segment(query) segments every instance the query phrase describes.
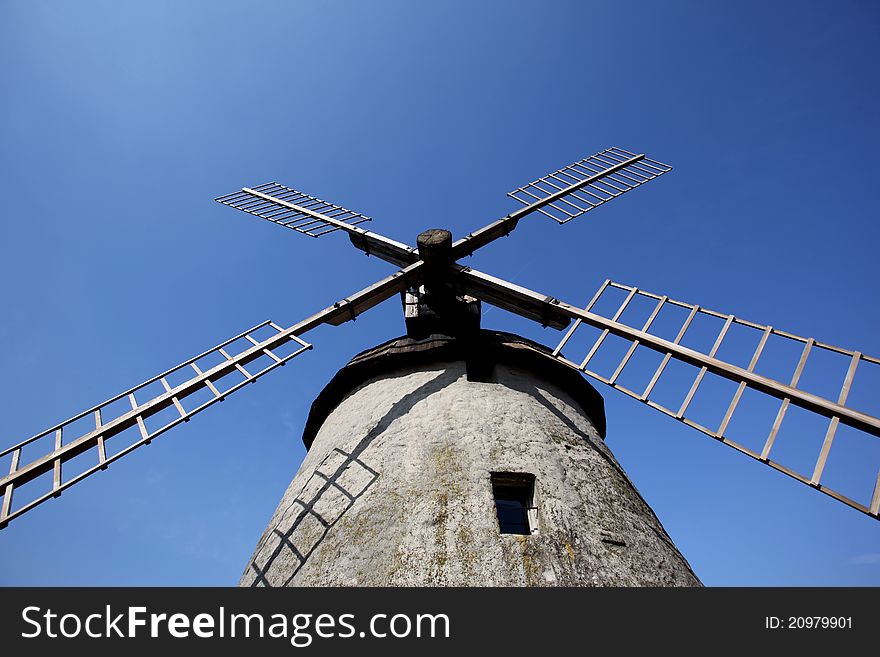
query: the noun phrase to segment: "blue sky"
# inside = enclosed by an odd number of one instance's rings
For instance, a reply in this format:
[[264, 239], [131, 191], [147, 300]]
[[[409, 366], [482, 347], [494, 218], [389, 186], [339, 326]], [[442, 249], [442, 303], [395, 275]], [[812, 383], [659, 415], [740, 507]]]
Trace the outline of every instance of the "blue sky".
[[[0, 177], [3, 189], [0, 276], [4, 448], [266, 319], [288, 325], [392, 271], [389, 265], [354, 251], [342, 235], [313, 240], [218, 205], [214, 196], [274, 179], [374, 217], [371, 228], [410, 244], [423, 228], [441, 226], [463, 235], [515, 208], [506, 191], [613, 144], [674, 165], [672, 173], [562, 227], [538, 216], [467, 263], [564, 300], [583, 305], [606, 278], [874, 355], [880, 355], [876, 203], [880, 145], [878, 78], [880, 13], [875, 3], [399, 2], [58, 2], [0, 1], [0, 56], [5, 84], [0, 110]], [[350, 324], [309, 334], [316, 349], [0, 531], [0, 584], [234, 584], [303, 454], [300, 435], [311, 400], [339, 367], [356, 352], [404, 332], [399, 304], [392, 300]], [[609, 445], [704, 583], [716, 585], [880, 585], [880, 524], [597, 383], [606, 400]], [[870, 438], [840, 462], [838, 480], [876, 476], [880, 455], [877, 438]], [[554, 346], [561, 336], [492, 308], [484, 313], [483, 327], [511, 330]], [[874, 404], [876, 389], [866, 383], [862, 398]]]

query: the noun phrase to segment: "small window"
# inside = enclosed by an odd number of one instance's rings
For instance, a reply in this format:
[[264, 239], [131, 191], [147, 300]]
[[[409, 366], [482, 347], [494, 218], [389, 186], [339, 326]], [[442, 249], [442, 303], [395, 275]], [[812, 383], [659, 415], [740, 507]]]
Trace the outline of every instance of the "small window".
[[509, 534], [528, 535], [537, 531], [534, 501], [534, 475], [523, 473], [492, 473], [491, 478], [495, 507], [501, 534]]

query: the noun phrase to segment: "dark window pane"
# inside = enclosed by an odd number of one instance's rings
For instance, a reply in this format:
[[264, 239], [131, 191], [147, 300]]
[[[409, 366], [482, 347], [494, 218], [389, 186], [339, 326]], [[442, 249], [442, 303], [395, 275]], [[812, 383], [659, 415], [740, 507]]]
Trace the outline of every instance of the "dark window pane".
[[493, 493], [500, 532], [504, 534], [516, 534], [527, 535], [531, 533], [528, 512], [532, 504], [533, 485], [534, 479], [532, 475], [519, 475], [508, 473], [492, 474]]
[[506, 501], [500, 500], [496, 502], [496, 506], [499, 523], [502, 533], [529, 534], [526, 514], [526, 510], [523, 504], [517, 501]]

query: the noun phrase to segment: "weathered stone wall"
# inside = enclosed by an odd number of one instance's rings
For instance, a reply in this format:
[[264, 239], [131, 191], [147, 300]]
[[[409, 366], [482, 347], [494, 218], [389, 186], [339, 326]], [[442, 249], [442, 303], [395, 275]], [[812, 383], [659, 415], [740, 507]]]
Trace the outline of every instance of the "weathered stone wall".
[[[700, 583], [655, 516], [628, 479], [581, 408], [567, 393], [522, 367], [497, 364], [491, 383], [468, 381], [463, 361], [406, 368], [374, 378], [358, 386], [327, 416], [295, 478], [285, 494], [242, 577], [241, 585], [297, 586], [370, 585], [445, 585], [468, 586], [505, 585], [603, 585], [692, 586]], [[490, 481], [490, 472], [518, 472], [534, 474], [537, 532], [528, 536], [499, 534]]]

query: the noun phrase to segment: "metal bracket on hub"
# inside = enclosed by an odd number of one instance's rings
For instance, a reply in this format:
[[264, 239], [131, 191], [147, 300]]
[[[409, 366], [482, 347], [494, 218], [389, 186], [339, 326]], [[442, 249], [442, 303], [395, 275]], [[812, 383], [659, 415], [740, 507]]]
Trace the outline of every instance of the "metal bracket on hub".
[[432, 334], [441, 334], [453, 336], [461, 336], [478, 331], [480, 327], [481, 305], [479, 299], [466, 295], [456, 295], [449, 290], [439, 295], [427, 291], [424, 285], [417, 288], [410, 288], [401, 293], [405, 322], [408, 336], [416, 339], [420, 339]]

